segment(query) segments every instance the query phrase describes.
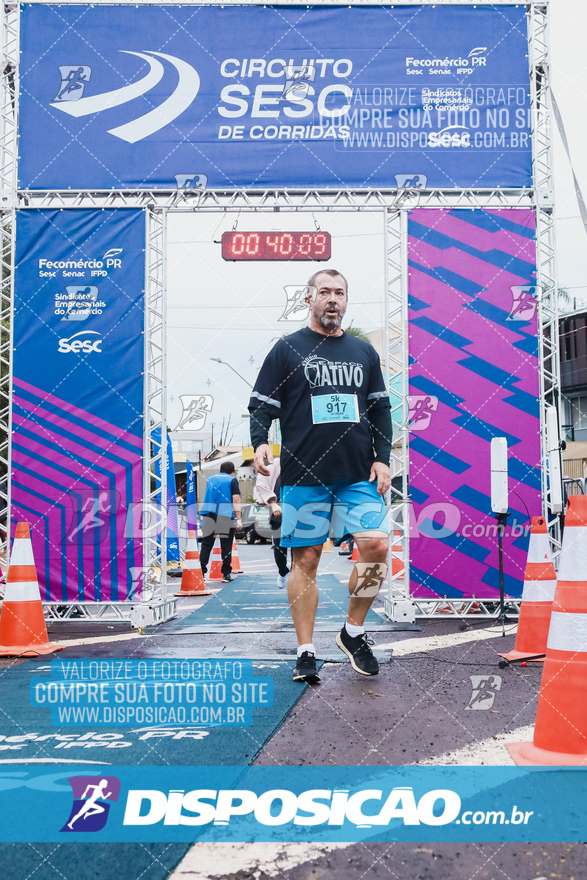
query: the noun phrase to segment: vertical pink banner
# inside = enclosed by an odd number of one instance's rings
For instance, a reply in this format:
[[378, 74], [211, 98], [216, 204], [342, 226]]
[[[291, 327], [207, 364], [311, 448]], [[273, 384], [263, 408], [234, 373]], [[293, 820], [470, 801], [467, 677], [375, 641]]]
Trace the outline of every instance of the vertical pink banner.
[[505, 592], [514, 597], [521, 595], [528, 540], [526, 528], [528, 517], [541, 514], [541, 485], [535, 217], [531, 210], [418, 210], [409, 214], [409, 296], [410, 492], [414, 526], [411, 530], [411, 591], [416, 597], [497, 598], [499, 594], [496, 524], [490, 509], [490, 441], [495, 436], [507, 437], [510, 513], [504, 540]]

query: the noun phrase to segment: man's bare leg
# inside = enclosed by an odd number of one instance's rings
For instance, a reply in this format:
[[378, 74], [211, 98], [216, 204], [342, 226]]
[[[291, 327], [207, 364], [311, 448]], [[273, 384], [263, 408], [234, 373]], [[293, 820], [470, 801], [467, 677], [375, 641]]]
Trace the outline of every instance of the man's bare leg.
[[[355, 537], [359, 552], [358, 563], [387, 563], [388, 538], [382, 536], [370, 537]], [[357, 597], [352, 595], [357, 583], [358, 576], [356, 567], [353, 567], [349, 581], [349, 604], [347, 622], [356, 626], [363, 626], [368, 610], [377, 596], [365, 597]]]
[[293, 563], [288, 582], [288, 600], [299, 646], [305, 644], [312, 643], [315, 618], [319, 597], [316, 579], [317, 570], [322, 552], [322, 545], [306, 547], [299, 547], [293, 548]]
[[349, 605], [347, 621], [336, 638], [336, 644], [349, 658], [353, 669], [363, 675], [378, 675], [379, 665], [364, 634], [363, 624], [367, 613], [378, 593], [387, 571], [386, 561], [387, 557], [388, 537], [377, 533], [376, 535], [354, 535], [359, 551], [359, 558], [354, 567], [349, 580]]

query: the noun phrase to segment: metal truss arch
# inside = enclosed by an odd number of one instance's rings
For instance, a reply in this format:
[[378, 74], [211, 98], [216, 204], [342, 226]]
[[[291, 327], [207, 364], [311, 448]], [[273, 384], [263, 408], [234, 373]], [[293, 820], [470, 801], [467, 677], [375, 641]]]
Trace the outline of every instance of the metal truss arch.
[[[0, 231], [2, 272], [0, 295], [2, 334], [0, 349], [0, 481], [0, 561], [7, 556], [7, 512], [9, 459], [11, 364], [11, 311], [15, 208], [103, 209], [128, 207], [145, 209], [147, 253], [145, 331], [145, 403], [143, 504], [147, 510], [156, 508], [156, 494], [150, 475], [156, 456], [152, 441], [152, 428], [161, 427], [163, 437], [166, 430], [165, 395], [165, 229], [168, 212], [303, 212], [307, 211], [358, 212], [382, 212], [385, 218], [387, 313], [389, 332], [388, 371], [400, 376], [402, 398], [394, 403], [394, 419], [400, 427], [392, 455], [397, 480], [393, 496], [397, 527], [404, 541], [405, 581], [393, 576], [385, 607], [392, 620], [406, 620], [415, 611], [418, 616], [466, 616], [472, 613], [470, 602], [412, 599], [405, 584], [409, 584], [409, 501], [407, 441], [407, 216], [410, 208], [495, 210], [515, 208], [535, 209], [537, 220], [537, 284], [540, 290], [540, 384], [542, 421], [547, 404], [557, 405], [559, 396], [558, 323], [556, 283], [548, 32], [548, 0], [532, 0], [526, 3], [530, 51], [529, 56], [533, 126], [533, 187], [518, 189], [354, 190], [319, 188], [310, 190], [266, 189], [219, 190], [198, 192], [174, 189], [96, 190], [17, 190], [17, 117], [18, 111], [19, 9], [16, 3], [5, 3], [2, 18], [2, 85], [0, 96]], [[165, 540], [158, 546], [155, 538], [144, 535], [144, 594], [131, 621], [137, 624], [160, 621], [172, 608], [161, 573], [166, 571]], [[518, 6], [510, 0], [407, 0], [400, 3], [384, 0], [380, 6]], [[126, 6], [247, 5], [240, 0], [205, 0], [188, 3], [182, 0], [104, 0], [100, 5]], [[107, 602], [107, 607], [83, 615], [98, 620], [111, 613], [113, 620], [127, 613]], [[549, 513], [544, 449], [542, 460], [544, 512]], [[274, 0], [271, 6], [300, 6], [298, 0]], [[337, 0], [314, 0], [311, 6], [338, 6]], [[371, 6], [373, 0], [350, 0], [345, 6]], [[84, 0], [61, 0], [60, 5], [85, 6]], [[484, 614], [492, 615], [491, 603], [480, 602]], [[71, 616], [71, 609], [62, 615], [54, 608], [49, 611], [52, 617]], [[34, 5], [52, 5], [51, 0], [28, 0]], [[165, 497], [165, 466], [162, 470], [161, 496]], [[253, 5], [267, 5], [259, 0], [252, 0]], [[556, 548], [559, 535], [552, 533]]]

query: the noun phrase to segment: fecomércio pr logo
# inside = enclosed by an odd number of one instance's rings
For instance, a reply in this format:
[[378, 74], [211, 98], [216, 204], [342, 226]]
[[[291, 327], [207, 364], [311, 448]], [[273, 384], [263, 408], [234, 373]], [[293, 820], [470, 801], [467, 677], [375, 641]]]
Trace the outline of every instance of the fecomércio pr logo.
[[120, 792], [121, 783], [117, 777], [97, 776], [79, 776], [68, 779], [71, 786], [74, 800], [69, 817], [61, 830], [63, 832], [97, 832], [103, 829], [107, 822], [111, 803], [117, 802]]

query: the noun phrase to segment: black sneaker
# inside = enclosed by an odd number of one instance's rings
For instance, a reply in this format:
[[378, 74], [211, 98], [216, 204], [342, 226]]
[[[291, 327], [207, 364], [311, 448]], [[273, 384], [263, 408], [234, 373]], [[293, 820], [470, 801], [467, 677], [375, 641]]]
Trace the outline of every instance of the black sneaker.
[[351, 637], [344, 626], [336, 638], [336, 644], [350, 659], [352, 667], [359, 673], [365, 675], [376, 675], [379, 671], [379, 667], [378, 662], [371, 650], [370, 645], [374, 643], [368, 639], [366, 633], [356, 637]]
[[316, 665], [316, 659], [314, 654], [308, 651], [304, 651], [297, 659], [296, 665], [293, 672], [293, 680], [313, 683], [321, 680], [317, 672]]
[[229, 583], [233, 581], [234, 579], [232, 575], [230, 574], [228, 574], [222, 577], [222, 583]]

